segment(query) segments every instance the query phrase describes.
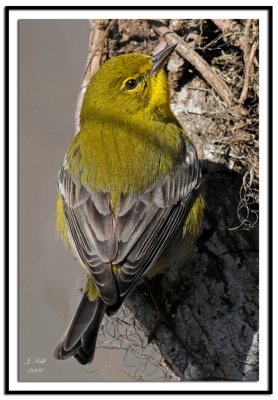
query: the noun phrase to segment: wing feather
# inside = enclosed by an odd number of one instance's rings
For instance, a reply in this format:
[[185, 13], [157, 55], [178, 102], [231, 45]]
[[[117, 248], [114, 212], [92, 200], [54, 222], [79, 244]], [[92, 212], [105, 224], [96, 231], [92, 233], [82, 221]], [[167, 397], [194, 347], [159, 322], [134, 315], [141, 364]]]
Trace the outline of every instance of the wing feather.
[[[121, 194], [115, 215], [113, 212], [109, 192], [93, 192], [72, 177], [64, 164], [59, 174], [58, 181], [58, 187], [63, 196], [64, 210], [72, 241], [78, 256], [84, 265], [86, 265], [93, 276], [102, 299], [108, 305], [115, 303], [121, 303], [129, 292], [143, 276], [147, 274], [173, 238], [184, 220], [190, 200], [194, 193], [194, 188], [199, 187], [200, 177], [199, 162], [194, 148], [190, 141], [185, 141], [184, 156], [172, 172], [158, 181], [141, 194]], [[112, 264], [116, 264], [120, 267], [115, 278], [112, 272]]]

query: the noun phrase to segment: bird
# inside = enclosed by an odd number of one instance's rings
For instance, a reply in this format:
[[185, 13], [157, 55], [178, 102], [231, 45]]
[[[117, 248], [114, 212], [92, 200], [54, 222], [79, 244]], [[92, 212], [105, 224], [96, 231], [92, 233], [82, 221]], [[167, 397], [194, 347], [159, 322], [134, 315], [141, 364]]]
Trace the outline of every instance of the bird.
[[182, 258], [196, 237], [202, 222], [205, 206], [205, 197], [202, 182], [200, 163], [195, 147], [171, 110], [168, 78], [163, 66], [175, 49], [177, 42], [166, 47], [154, 56], [138, 53], [133, 53], [116, 56], [105, 62], [92, 77], [85, 93], [80, 114], [80, 130], [71, 143], [58, 174], [56, 219], [58, 234], [80, 264], [87, 278], [80, 303], [73, 318], [55, 350], [54, 357], [60, 361], [73, 356], [82, 365], [93, 362], [99, 329], [104, 315], [112, 315], [119, 309], [126, 298], [137, 285], [161, 272], [176, 256]]

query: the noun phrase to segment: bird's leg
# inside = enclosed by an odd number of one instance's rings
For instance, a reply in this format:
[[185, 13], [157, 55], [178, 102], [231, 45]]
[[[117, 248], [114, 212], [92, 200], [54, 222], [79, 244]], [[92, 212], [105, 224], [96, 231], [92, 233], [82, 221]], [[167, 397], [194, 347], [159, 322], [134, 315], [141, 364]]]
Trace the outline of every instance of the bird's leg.
[[151, 284], [147, 277], [143, 280], [148, 291], [149, 296], [151, 299], [156, 310], [156, 321], [155, 325], [148, 335], [148, 344], [152, 341], [155, 336], [158, 329], [163, 322], [166, 325], [171, 328], [173, 327], [173, 320], [171, 316], [164, 310], [166, 309], [162, 309], [161, 306], [154, 295], [153, 290], [151, 286]]

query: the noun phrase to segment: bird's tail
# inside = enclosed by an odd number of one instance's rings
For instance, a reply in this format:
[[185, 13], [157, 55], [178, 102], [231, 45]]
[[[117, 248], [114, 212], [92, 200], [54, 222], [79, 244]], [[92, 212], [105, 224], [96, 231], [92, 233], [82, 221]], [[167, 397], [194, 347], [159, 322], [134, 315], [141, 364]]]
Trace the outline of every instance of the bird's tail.
[[80, 364], [85, 364], [90, 363], [93, 359], [95, 351], [97, 337], [100, 325], [107, 307], [99, 296], [95, 301], [90, 301], [88, 298], [87, 293], [84, 293], [77, 310], [67, 330], [61, 339], [55, 350], [54, 355], [55, 359], [65, 359], [74, 356]]

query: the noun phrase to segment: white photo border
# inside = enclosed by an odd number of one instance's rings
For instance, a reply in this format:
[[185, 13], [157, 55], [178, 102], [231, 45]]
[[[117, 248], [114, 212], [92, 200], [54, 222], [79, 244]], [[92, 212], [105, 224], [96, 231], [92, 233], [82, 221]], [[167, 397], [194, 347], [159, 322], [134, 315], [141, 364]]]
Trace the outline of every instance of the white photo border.
[[[5, 187], [6, 191], [5, 212], [5, 233], [6, 237], [5, 269], [6, 304], [5, 327], [6, 331], [5, 340], [6, 394], [43, 394], [159, 394], [266, 394], [272, 392], [272, 229], [272, 191], [271, 187], [272, 167], [271, 147], [272, 143], [272, 6], [228, 7], [209, 6], [191, 7], [109, 7], [18, 7], [5, 8], [5, 53], [6, 57], [5, 72], [6, 81], [5, 96], [6, 101], [5, 152]], [[214, 18], [252, 18], [260, 20], [260, 131], [266, 133], [260, 135], [260, 193], [268, 194], [260, 197], [260, 266], [266, 267], [260, 269], [260, 377], [258, 382], [133, 382], [109, 382], [109, 392], [105, 382], [18, 382], [17, 377], [18, 349], [18, 298], [14, 282], [18, 282], [18, 124], [16, 114], [18, 117], [18, 20], [27, 19], [85, 19], [116, 18], [127, 19], [150, 18], [178, 18], [182, 19], [207, 18], [209, 13], [214, 13]]]

